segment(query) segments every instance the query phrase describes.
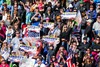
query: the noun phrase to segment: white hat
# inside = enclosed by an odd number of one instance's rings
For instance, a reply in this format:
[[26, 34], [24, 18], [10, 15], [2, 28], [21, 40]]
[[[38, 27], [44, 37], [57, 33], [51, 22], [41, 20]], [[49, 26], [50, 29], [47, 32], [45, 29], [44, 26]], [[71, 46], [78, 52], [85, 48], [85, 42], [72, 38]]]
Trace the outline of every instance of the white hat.
[[68, 8], [69, 6], [69, 8], [73, 8], [72, 4], [69, 4]]
[[87, 22], [92, 23], [92, 21], [93, 20], [90, 19], [86, 20]]
[[4, 40], [3, 43], [6, 43], [7, 41], [8, 40]]

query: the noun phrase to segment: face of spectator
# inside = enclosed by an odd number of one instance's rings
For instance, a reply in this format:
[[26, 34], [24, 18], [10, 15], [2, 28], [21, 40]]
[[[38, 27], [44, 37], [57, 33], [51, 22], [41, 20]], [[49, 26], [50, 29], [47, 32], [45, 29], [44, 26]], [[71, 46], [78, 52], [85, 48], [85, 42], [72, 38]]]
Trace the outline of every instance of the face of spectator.
[[49, 49], [52, 50], [53, 50], [53, 46], [49, 46]]
[[36, 10], [35, 8], [35, 12], [39, 12], [39, 11], [38, 7]]
[[70, 12], [72, 12], [72, 8], [69, 8]]
[[10, 20], [10, 15], [7, 15], [7, 19]]
[[72, 47], [75, 51], [77, 48], [77, 43], [75, 42], [76, 43], [72, 43]]
[[4, 48], [8, 47], [7, 46], [7, 43], [5, 41], [2, 46]]
[[36, 4], [39, 4], [39, 0], [36, 0]]
[[90, 54], [90, 49], [87, 49], [86, 52], [88, 54]]
[[59, 1], [57, 4], [58, 8], [60, 5]]
[[97, 20], [100, 24], [100, 16], [99, 17], [98, 15]]
[[16, 10], [17, 12], [18, 8], [17, 6], [16, 6], [14, 6], [14, 10]]
[[26, 6], [30, 6], [30, 2], [28, 0], [26, 3]]
[[100, 5], [98, 5], [98, 8], [100, 8]]
[[64, 11], [63, 9], [60, 9], [60, 10], [61, 15]]
[[96, 42], [95, 40], [96, 44], [100, 43], [100, 38], [96, 38]]
[[18, 25], [16, 23], [14, 26], [15, 29], [18, 29]]
[[76, 59], [78, 56], [78, 54], [75, 54]]
[[68, 29], [67, 28], [67, 26], [64, 26], [64, 30]]
[[90, 10], [92, 11], [93, 10], [93, 6], [90, 6]]
[[60, 66], [58, 67], [64, 67], [64, 65], [60, 64]]
[[83, 4], [83, 3], [81, 3], [80, 5], [82, 8]]
[[83, 42], [86, 43], [88, 41], [84, 39]]
[[0, 23], [1, 27], [5, 24], [4, 23], [3, 21]]
[[56, 60], [55, 56], [52, 56], [52, 61], [55, 61]]
[[64, 51], [64, 47], [60, 47], [59, 51], [60, 50], [62, 53]]
[[51, 9], [48, 9], [47, 13], [51, 13]]
[[43, 24], [39, 24], [40, 28], [43, 28]]
[[75, 46], [78, 44], [75, 42], [72, 44]]
[[92, 24], [89, 22], [87, 22], [87, 26], [90, 26]]
[[20, 35], [20, 33], [18, 32], [16, 32], [16, 37], [19, 37]]
[[46, 22], [49, 22], [49, 19], [46, 19]]

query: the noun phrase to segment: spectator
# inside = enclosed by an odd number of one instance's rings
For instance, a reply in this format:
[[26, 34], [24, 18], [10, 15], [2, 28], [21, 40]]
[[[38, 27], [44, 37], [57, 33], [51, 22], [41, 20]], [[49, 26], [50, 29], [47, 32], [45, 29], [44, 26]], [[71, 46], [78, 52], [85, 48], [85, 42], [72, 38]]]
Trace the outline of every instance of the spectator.
[[3, 60], [0, 65], [0, 67], [9, 67], [9, 65], [5, 62], [7, 61]]
[[41, 62], [43, 61], [39, 58], [38, 57], [37, 62], [34, 66], [35, 67], [39, 66], [42, 67], [46, 67], [46, 65]]
[[98, 35], [99, 37], [100, 31], [99, 33], [100, 27], [99, 29], [100, 22], [99, 24], [100, 18], [99, 14], [97, 17], [97, 21], [94, 23], [92, 28], [93, 30], [94, 35]]
[[[90, 19], [88, 19], [86, 24], [87, 26], [85, 30], [84, 35], [88, 37], [90, 42], [92, 39], [92, 20]], [[91, 34], [90, 35], [90, 33], [91, 33]]]
[[51, 57], [54, 53], [54, 47], [51, 45], [50, 44], [47, 56], [47, 61], [50, 65], [50, 61]]
[[80, 53], [81, 56], [79, 57], [83, 57], [86, 51], [89, 47], [90, 45], [88, 41], [87, 43], [87, 37], [85, 37], [84, 36], [83, 41], [80, 45], [79, 47], [81, 54]]
[[88, 19], [92, 19], [95, 23], [96, 20], [96, 15], [97, 17], [96, 9], [95, 11], [93, 5], [90, 5], [90, 10], [87, 11]]
[[20, 44], [19, 37], [20, 39], [20, 32], [18, 31], [16, 31], [16, 37], [13, 38], [11, 42], [13, 49], [13, 50], [17, 50], [19, 48]]
[[80, 4], [78, 8], [79, 11], [80, 9], [80, 13], [81, 12], [85, 11], [86, 8], [85, 7], [83, 3], [84, 2], [80, 2]]

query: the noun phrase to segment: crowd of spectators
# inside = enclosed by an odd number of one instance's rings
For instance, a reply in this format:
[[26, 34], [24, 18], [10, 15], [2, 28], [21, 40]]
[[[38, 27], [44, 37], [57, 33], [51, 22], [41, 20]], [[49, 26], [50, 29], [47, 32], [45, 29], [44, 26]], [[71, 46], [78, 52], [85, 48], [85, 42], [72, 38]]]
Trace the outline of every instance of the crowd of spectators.
[[[24, 56], [22, 57], [29, 59], [27, 58], [33, 59], [32, 66], [25, 66], [28, 67], [100, 67], [100, 0], [0, 0], [0, 67], [23, 67], [19, 65], [21, 65], [21, 61], [15, 60], [17, 61], [13, 61], [9, 60], [9, 57], [12, 56]], [[32, 26], [36, 26], [40, 28], [40, 32], [39, 37], [40, 35], [39, 42], [42, 44], [38, 45], [36, 43], [37, 53], [33, 55], [31, 54], [33, 53], [21, 50], [20, 49], [21, 46], [29, 46], [32, 44], [28, 43], [27, 45], [23, 39], [26, 37], [30, 37], [36, 38], [31, 34], [30, 36], [27, 35], [29, 34], [27, 29]], [[80, 16], [78, 19], [81, 19], [81, 22], [76, 21], [76, 16], [74, 19], [74, 17], [66, 19], [62, 19], [62, 14], [67, 13], [67, 12], [70, 13], [76, 12], [77, 15], [79, 11], [80, 13], [81, 18]], [[59, 39], [59, 43], [56, 44], [56, 45], [53, 43], [48, 43], [42, 40], [44, 36], [47, 36], [52, 38]], [[53, 23], [54, 25], [49, 28], [44, 27], [44, 23]], [[6, 52], [6, 53], [4, 56], [3, 54]], [[34, 42], [37, 38], [35, 40], [33, 39]]]

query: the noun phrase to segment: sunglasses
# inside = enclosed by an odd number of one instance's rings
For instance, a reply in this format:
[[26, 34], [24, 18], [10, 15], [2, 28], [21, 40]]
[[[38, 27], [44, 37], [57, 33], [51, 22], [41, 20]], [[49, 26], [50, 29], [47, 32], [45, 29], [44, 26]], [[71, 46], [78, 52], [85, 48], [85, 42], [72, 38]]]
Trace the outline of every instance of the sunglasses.
[[15, 34], [19, 34], [21, 33], [17, 33]]

